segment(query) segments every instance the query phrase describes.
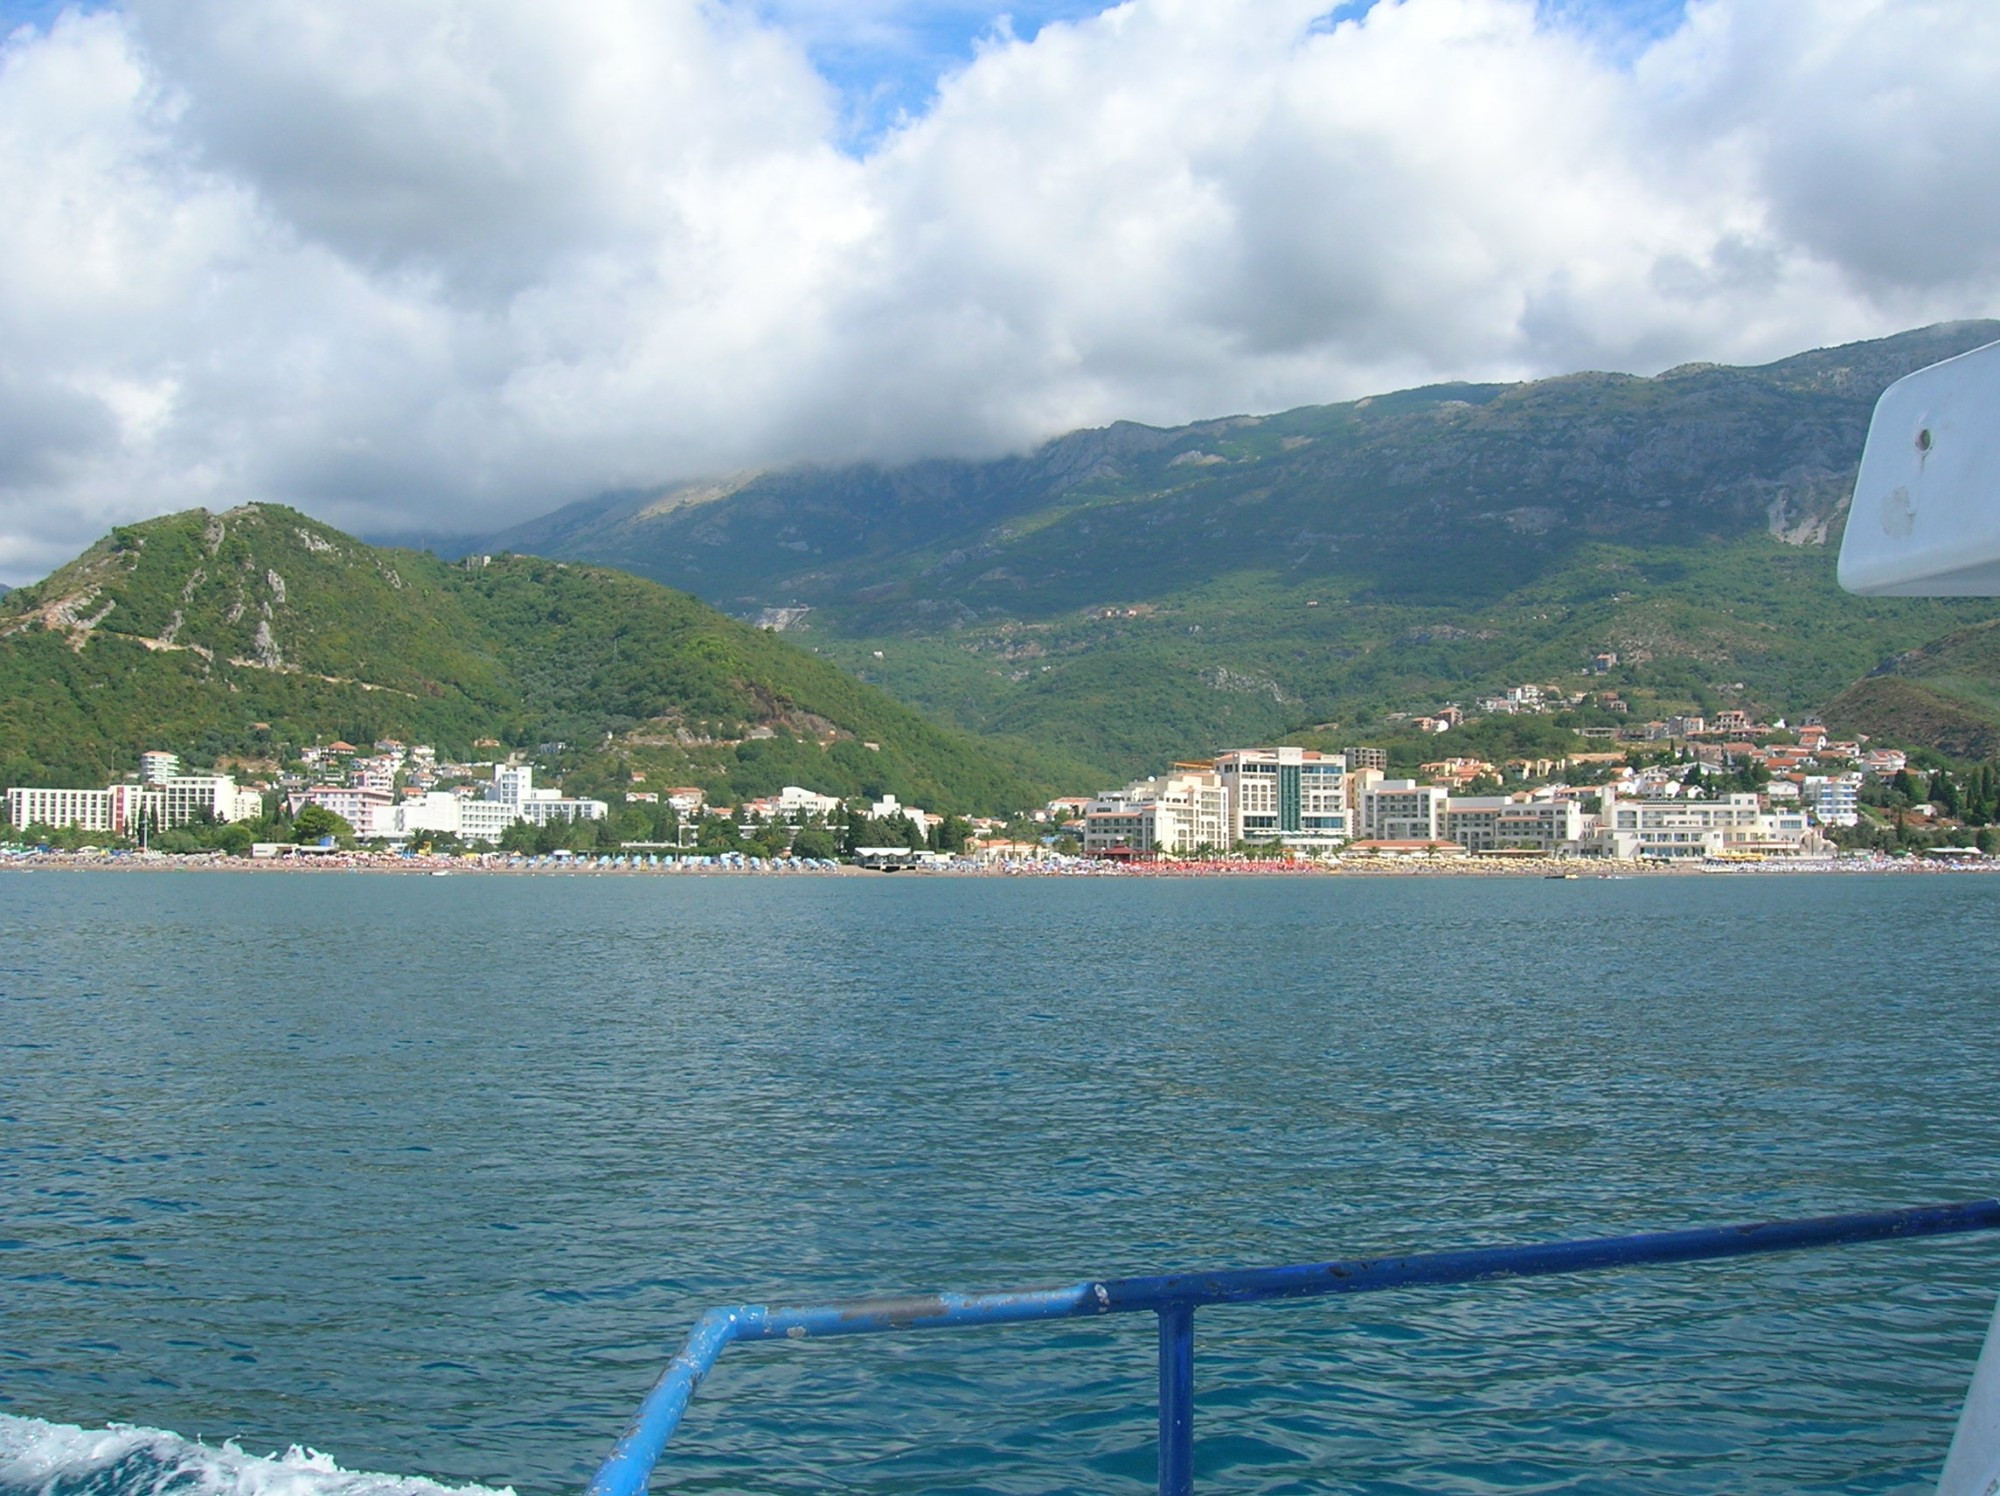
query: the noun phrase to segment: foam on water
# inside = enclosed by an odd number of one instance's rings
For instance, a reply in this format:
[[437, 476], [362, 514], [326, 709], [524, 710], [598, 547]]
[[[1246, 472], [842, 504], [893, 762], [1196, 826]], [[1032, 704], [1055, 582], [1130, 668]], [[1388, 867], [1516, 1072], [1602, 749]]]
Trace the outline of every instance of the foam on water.
[[259, 1456], [247, 1452], [230, 1440], [214, 1446], [165, 1431], [119, 1424], [95, 1430], [0, 1414], [0, 1496], [226, 1496], [467, 1496], [512, 1496], [511, 1488], [449, 1487], [419, 1478], [343, 1470], [328, 1456], [295, 1444], [282, 1454]]

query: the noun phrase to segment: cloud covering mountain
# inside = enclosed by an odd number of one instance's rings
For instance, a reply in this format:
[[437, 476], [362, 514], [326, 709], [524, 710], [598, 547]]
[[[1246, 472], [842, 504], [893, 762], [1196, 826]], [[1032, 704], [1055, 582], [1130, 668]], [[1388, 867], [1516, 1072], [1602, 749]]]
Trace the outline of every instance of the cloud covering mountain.
[[113, 521], [180, 507], [275, 499], [364, 531], [490, 529], [598, 491], [782, 461], [992, 454], [1114, 417], [1161, 422], [1334, 399], [1440, 378], [1506, 378], [1592, 367], [1651, 371], [1691, 358], [1742, 361], [2000, 307], [2000, 94], [2000, 13], [1985, 0], [1694, 0], [1676, 24], [1636, 37], [1527, 0], [1389, 0], [1327, 12], [1322, 0], [1139, 0], [1017, 37], [998, 30], [915, 111], [856, 143], [851, 102], [815, 61], [825, 7], [584, 0], [556, 9], [522, 0], [134, 0], [16, 30], [0, 53], [0, 582], [33, 577]]

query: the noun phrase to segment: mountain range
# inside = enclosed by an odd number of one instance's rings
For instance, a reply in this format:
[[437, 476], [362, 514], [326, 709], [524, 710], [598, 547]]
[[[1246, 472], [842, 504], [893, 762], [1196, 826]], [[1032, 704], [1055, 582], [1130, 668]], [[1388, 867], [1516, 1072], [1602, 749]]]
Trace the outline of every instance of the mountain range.
[[783, 470], [599, 499], [468, 546], [460, 559], [371, 546], [277, 505], [188, 512], [120, 528], [44, 581], [0, 595], [0, 779], [7, 783], [102, 784], [148, 746], [259, 765], [313, 739], [403, 737], [469, 757], [476, 745], [533, 753], [587, 793], [662, 781], [700, 784], [719, 800], [771, 792], [786, 782], [966, 811], [1007, 810], [1232, 746], [1283, 739], [1335, 747], [1409, 734], [1408, 716], [1531, 681], [1590, 694], [1572, 724], [1738, 707], [1764, 720], [1820, 712], [1831, 726], [1972, 760], [2000, 754], [2000, 623], [1984, 600], [1854, 599], [1833, 584], [1834, 557], [1871, 406], [1900, 374], [2000, 337], [2000, 323], [1956, 323], [1742, 369], [1693, 365], [1653, 377], [1589, 373], [1516, 385], [1456, 385], [1169, 429], [1124, 424], [1068, 435], [1014, 459]]
[[300, 745], [341, 738], [364, 745], [386, 737], [433, 744], [454, 760], [521, 750], [566, 773], [576, 791], [622, 791], [637, 782], [702, 785], [719, 804], [797, 783], [844, 796], [885, 794], [939, 810], [1004, 811], [1037, 802], [1078, 771], [1057, 757], [940, 728], [847, 672], [673, 590], [617, 570], [518, 556], [448, 565], [430, 554], [374, 548], [287, 508], [256, 504], [216, 514], [197, 510], [120, 528], [48, 578], [0, 598], [0, 783], [97, 786], [132, 769], [141, 750], [161, 747], [192, 759], [273, 769]]
[[[1161, 429], [1125, 423], [1064, 436], [1022, 457], [895, 466], [799, 467], [591, 500], [480, 542], [482, 551], [524, 551], [620, 566], [772, 627], [943, 721], [977, 732], [1030, 738], [1117, 775], [1279, 734], [1381, 732], [1395, 717], [1531, 680], [1616, 694], [1637, 714], [1741, 707], [1762, 718], [1825, 711], [1882, 729], [1894, 724], [1843, 691], [1869, 672], [1931, 668], [1919, 650], [1991, 616], [1982, 602], [1853, 599], [1834, 585], [1834, 557], [1872, 403], [1897, 376], [2000, 337], [2000, 322], [1962, 322], [1800, 355], [1754, 369], [1692, 364], [1652, 377], [1590, 372], [1520, 384], [1444, 385], [1338, 404]], [[1923, 689], [1953, 700], [1959, 679], [1933, 672]], [[2000, 705], [1967, 699], [1960, 706], [1979, 721], [2000, 720]], [[1618, 665], [1585, 679], [1592, 657], [1616, 654]]]

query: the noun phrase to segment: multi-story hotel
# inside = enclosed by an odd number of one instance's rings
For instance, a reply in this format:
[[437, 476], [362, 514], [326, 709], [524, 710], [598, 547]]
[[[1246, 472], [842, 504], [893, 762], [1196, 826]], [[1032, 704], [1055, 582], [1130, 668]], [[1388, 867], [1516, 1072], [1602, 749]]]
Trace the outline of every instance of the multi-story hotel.
[[294, 817], [305, 804], [315, 804], [340, 817], [359, 835], [370, 836], [377, 816], [392, 807], [395, 797], [389, 789], [354, 786], [320, 785], [292, 798], [291, 810]]
[[86, 831], [123, 834], [125, 809], [121, 792], [125, 787], [119, 786], [100, 790], [18, 787], [7, 790], [9, 821], [15, 827], [44, 826], [52, 828], [74, 827]]
[[1755, 793], [1738, 793], [1715, 799], [1665, 799], [1625, 800], [1607, 794], [1597, 827], [1585, 841], [1586, 850], [1618, 859], [1703, 857], [1727, 854], [1776, 853], [1780, 854], [1823, 853], [1831, 848], [1809, 824], [1802, 807], [1764, 812]]
[[555, 821], [602, 820], [608, 815], [608, 803], [597, 799], [563, 797], [557, 790], [538, 789], [533, 786], [531, 765], [502, 765], [495, 766], [492, 784], [488, 787], [487, 798], [511, 810], [513, 819], [527, 821], [540, 827]]
[[[239, 789], [230, 775], [177, 775], [109, 786], [101, 791], [14, 786], [7, 791], [9, 822], [18, 829], [38, 825], [53, 829], [70, 827], [120, 836], [138, 834], [142, 825], [156, 831], [204, 821], [225, 822], [255, 819], [262, 814], [262, 798], [256, 791]], [[171, 755], [147, 754], [156, 769], [164, 759], [177, 766]]]
[[1220, 850], [1228, 845], [1227, 796], [1219, 773], [1193, 770], [1136, 781], [1119, 791], [1108, 792], [1093, 800], [1084, 813], [1084, 851], [1095, 855], [1121, 849], [1140, 854], [1188, 855], [1202, 849]]
[[262, 797], [253, 791], [240, 790], [230, 775], [178, 775], [140, 786], [147, 814], [155, 825], [162, 827], [181, 826], [204, 820], [223, 822], [258, 818], [262, 813]]
[[1546, 854], [1578, 851], [1587, 821], [1582, 805], [1573, 799], [1535, 798], [1524, 795], [1453, 797], [1444, 803], [1443, 824], [1445, 838], [1473, 853], [1529, 852]]
[[1227, 793], [1230, 843], [1266, 843], [1315, 852], [1332, 851], [1350, 838], [1345, 758], [1293, 746], [1275, 748], [1234, 750], [1218, 756], [1213, 766]]
[[1812, 810], [1821, 824], [1848, 827], [1856, 826], [1859, 820], [1859, 790], [1862, 776], [1858, 774], [1831, 776], [1804, 775], [1800, 788], [1804, 804]]
[[146, 751], [139, 755], [140, 781], [148, 783], [162, 782], [180, 776], [180, 761], [177, 755], [162, 751]]
[[494, 843], [520, 819], [513, 806], [494, 799], [435, 791], [407, 797], [395, 804], [373, 809], [366, 825], [356, 823], [356, 830], [363, 836], [401, 842], [423, 835], [449, 835]]
[[1406, 780], [1384, 780], [1370, 777], [1357, 794], [1359, 837], [1379, 841], [1438, 841], [1444, 837], [1443, 814], [1448, 792], [1441, 786]]

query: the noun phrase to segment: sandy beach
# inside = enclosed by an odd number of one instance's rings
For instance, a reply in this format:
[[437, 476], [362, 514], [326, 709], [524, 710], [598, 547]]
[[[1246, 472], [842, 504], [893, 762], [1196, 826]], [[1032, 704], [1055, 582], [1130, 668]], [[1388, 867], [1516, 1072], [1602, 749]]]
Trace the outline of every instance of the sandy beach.
[[[1577, 858], [1355, 856], [1315, 861], [1268, 859], [1218, 859], [1125, 864], [1081, 857], [993, 863], [967, 859], [896, 871], [900, 877], [1027, 877], [1142, 878], [1285, 877], [1625, 879], [1643, 877], [2000, 872], [2000, 859], [1974, 857], [1961, 860], [1870, 855], [1837, 858], [1718, 862], [1692, 858], [1673, 862], [1632, 862]], [[300, 876], [359, 874], [395, 876], [633, 877], [884, 877], [883, 871], [842, 864], [809, 864], [778, 860], [758, 864], [687, 860], [600, 862], [582, 857], [559, 860], [524, 859], [502, 854], [455, 856], [361, 852], [313, 853], [275, 858], [251, 858], [206, 854], [28, 852], [0, 856], [0, 871], [237, 872]]]

